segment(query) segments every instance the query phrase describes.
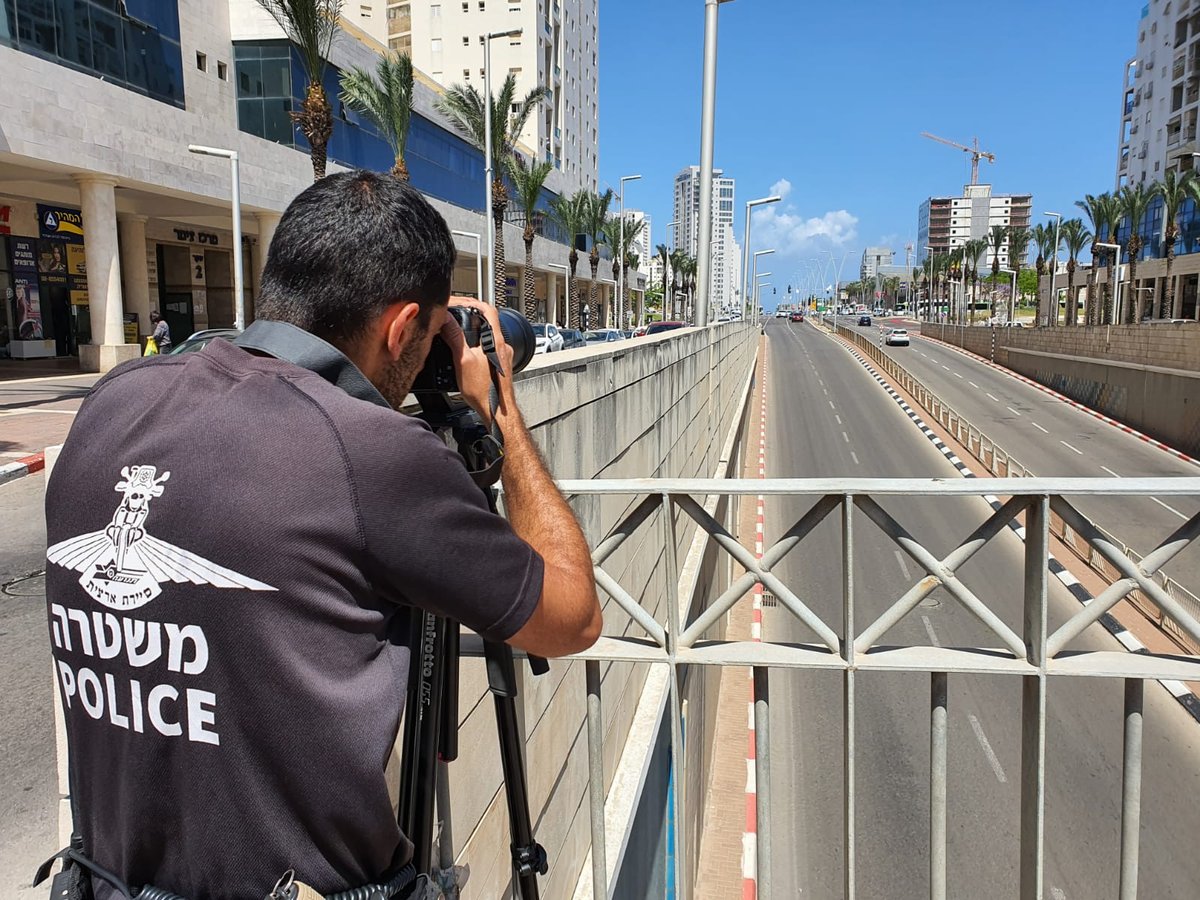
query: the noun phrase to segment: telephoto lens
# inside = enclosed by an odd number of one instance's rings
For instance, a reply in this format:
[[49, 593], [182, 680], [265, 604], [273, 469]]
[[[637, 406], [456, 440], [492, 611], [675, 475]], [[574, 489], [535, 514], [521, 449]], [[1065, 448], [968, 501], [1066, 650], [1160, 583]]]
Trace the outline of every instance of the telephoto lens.
[[[413, 394], [458, 392], [459, 388], [450, 348], [439, 336], [434, 338], [424, 366], [415, 379], [412, 389]], [[513, 350], [512, 370], [509, 375], [524, 369], [533, 358], [536, 342], [532, 327], [522, 314], [513, 309], [501, 307], [498, 311], [503, 339]], [[470, 307], [451, 306], [448, 311], [460, 325], [469, 346], [479, 346], [481, 338], [481, 329], [487, 323], [481, 313]]]
[[510, 308], [503, 307], [499, 309], [501, 330], [505, 341], [513, 351], [512, 372], [520, 372], [531, 362], [535, 354], [536, 341], [532, 326], [523, 314]]

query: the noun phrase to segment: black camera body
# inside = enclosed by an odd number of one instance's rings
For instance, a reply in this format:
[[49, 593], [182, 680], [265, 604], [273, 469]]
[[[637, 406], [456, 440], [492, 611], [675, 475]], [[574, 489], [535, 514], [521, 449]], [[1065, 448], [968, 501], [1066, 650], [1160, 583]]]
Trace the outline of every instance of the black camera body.
[[[418, 374], [411, 389], [413, 394], [450, 393], [459, 391], [454, 363], [450, 348], [440, 336], [435, 336], [424, 366]], [[504, 341], [513, 349], [512, 371], [517, 373], [526, 367], [534, 355], [536, 341], [531, 325], [520, 313], [508, 308], [500, 308], [498, 312]], [[463, 332], [468, 346], [475, 347], [482, 344], [491, 327], [481, 312], [473, 307], [448, 306], [448, 314], [453, 317]]]

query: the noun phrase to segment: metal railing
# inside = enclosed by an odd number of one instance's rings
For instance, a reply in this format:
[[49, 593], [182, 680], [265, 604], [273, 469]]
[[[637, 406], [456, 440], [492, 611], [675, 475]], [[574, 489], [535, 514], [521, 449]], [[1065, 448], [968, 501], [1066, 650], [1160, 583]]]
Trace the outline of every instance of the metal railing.
[[[1037, 477], [1035, 473], [1008, 452], [984, 432], [972, 424], [928, 388], [878, 346], [851, 329], [838, 325], [837, 332], [866, 353], [875, 364], [944, 428], [992, 475], [998, 477]], [[1122, 579], [1124, 574], [1097, 551], [1085, 535], [1093, 535], [1113, 546], [1123, 556], [1141, 565], [1145, 558], [1121, 539], [1077, 513], [1078, 522], [1052, 513], [1049, 531], [1079, 559], [1111, 585]], [[1185, 650], [1192, 653], [1200, 653], [1200, 645], [1139, 588], [1129, 595], [1130, 602]], [[1158, 568], [1153, 575], [1155, 583], [1194, 618], [1200, 618], [1200, 597]]]
[[[690, 672], [717, 665], [753, 669], [755, 720], [761, 729], [753, 768], [758, 785], [770, 784], [770, 682], [776, 669], [839, 671], [843, 677], [844, 883], [847, 900], [855, 898], [855, 699], [857, 672], [928, 673], [930, 689], [929, 850], [930, 897], [947, 897], [947, 701], [949, 679], [972, 673], [1022, 679], [1020, 806], [1020, 897], [1030, 900], [1044, 896], [1047, 693], [1048, 678], [1111, 677], [1124, 681], [1124, 749], [1121, 804], [1120, 899], [1134, 900], [1137, 892], [1141, 787], [1143, 682], [1147, 679], [1200, 681], [1200, 657], [1068, 649], [1068, 645], [1135, 588], [1161, 606], [1193, 640], [1200, 640], [1200, 623], [1154, 581], [1154, 573], [1200, 535], [1200, 513], [1188, 520], [1141, 561], [1132, 560], [1081, 518], [1067, 496], [1200, 495], [1200, 478], [1116, 479], [833, 479], [565, 481], [563, 492], [583, 501], [628, 497], [626, 512], [592, 552], [597, 584], [629, 618], [626, 624], [611, 606], [605, 613], [609, 631], [628, 625], [625, 636], [606, 634], [585, 654], [591, 818], [593, 897], [607, 898], [604, 815], [601, 810], [605, 765], [601, 704], [601, 662], [646, 663], [669, 670], [670, 754], [673, 776], [671, 829], [677, 896], [690, 898], [698, 848], [686, 824], [700, 798], [690, 786], [681, 723]], [[1048, 565], [1051, 517], [1057, 513], [1122, 576], [1088, 606], [1074, 611], [1055, 631], [1047, 625], [1052, 576]], [[944, 557], [935, 554], [880, 504], [888, 497], [923, 497], [949, 504], [988, 493], [1009, 498]], [[1021, 627], [1016, 630], [958, 574], [965, 564], [1020, 517], [1025, 528]], [[866, 615], [854, 582], [855, 541], [863, 516], [922, 570], [919, 577], [880, 614]], [[943, 588], [994, 636], [994, 647], [895, 646], [880, 642], [938, 588]], [[720, 499], [754, 496], [811, 498], [806, 511], [757, 556], [720, 521]], [[759, 584], [777, 599], [777, 608], [803, 623], [817, 639], [809, 644], [715, 639], [728, 612]], [[813, 585], [787, 584], [779, 574], [784, 561], [829, 517], [838, 518], [840, 585], [837, 597], [812, 598]], [[607, 569], [623, 546], [642, 546], [653, 539], [662, 552], [656, 578], [636, 589], [626, 587]], [[723, 556], [745, 572], [717, 583], [698, 603], [704, 580], [680, 578], [683, 526], [696, 532], [687, 558]], [[769, 787], [757, 806], [758, 846], [755, 864], [760, 899], [773, 896]], [[834, 621], [825, 621], [813, 610], [823, 607], [841, 610]]]

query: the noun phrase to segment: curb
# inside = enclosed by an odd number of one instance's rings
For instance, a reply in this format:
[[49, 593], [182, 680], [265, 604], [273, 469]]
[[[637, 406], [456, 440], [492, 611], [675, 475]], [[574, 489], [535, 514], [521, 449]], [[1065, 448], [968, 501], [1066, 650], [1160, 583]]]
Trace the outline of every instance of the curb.
[[[832, 335], [871, 375], [931, 442], [955, 467], [963, 478], [979, 478], [933, 431], [868, 360], [842, 338]], [[1048, 569], [1081, 605], [1087, 606], [1095, 599], [1072, 573], [1052, 554], [1048, 554]], [[1149, 650], [1111, 614], [1105, 613], [1098, 622], [1130, 652], [1145, 654]], [[1200, 699], [1180, 681], [1158, 681], [1196, 721], [1200, 724]], [[1006, 526], [1025, 543], [1025, 528], [1011, 521]], [[984, 495], [984, 499], [996, 511], [1003, 505], [996, 495]]]
[[1082, 412], [1167, 453], [1176, 458], [1200, 467], [1200, 461], [1168, 445], [1077, 401], [1015, 371], [949, 342], [919, 332], [918, 337], [948, 348], [958, 353], [988, 366], [1007, 376], [1049, 395]]
[[0, 465], [0, 485], [37, 472], [43, 470], [45, 466], [45, 455], [43, 451], [35, 454], [21, 458], [11, 463]]

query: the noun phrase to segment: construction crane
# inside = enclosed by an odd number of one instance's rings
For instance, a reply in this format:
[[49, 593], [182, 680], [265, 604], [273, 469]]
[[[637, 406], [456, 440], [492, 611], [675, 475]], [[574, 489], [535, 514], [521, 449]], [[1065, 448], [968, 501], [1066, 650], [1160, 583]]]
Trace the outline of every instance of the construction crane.
[[972, 185], [978, 184], [979, 162], [981, 158], [987, 159], [990, 163], [995, 163], [995, 155], [989, 151], [980, 151], [978, 137], [973, 138], [973, 146], [968, 146], [922, 131], [921, 136], [961, 150], [970, 154], [972, 158], [971, 179]]

